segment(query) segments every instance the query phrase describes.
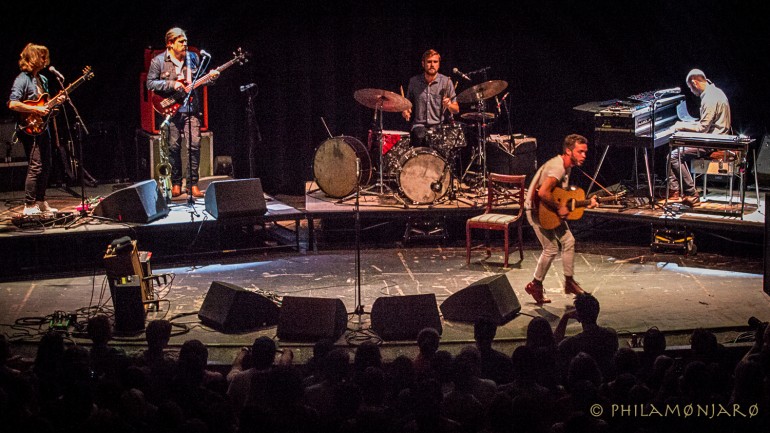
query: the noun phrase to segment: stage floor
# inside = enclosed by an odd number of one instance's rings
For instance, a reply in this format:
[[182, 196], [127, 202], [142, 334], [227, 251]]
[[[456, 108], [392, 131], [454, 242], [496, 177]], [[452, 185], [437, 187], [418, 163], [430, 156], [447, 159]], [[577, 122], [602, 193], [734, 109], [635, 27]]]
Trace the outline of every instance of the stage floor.
[[[583, 287], [594, 294], [601, 303], [600, 323], [618, 330], [623, 345], [634, 334], [656, 326], [666, 333], [670, 345], [681, 344], [694, 328], [713, 329], [726, 343], [748, 329], [747, 320], [752, 316], [768, 321], [770, 297], [762, 291], [762, 260], [703, 254], [691, 257], [651, 253], [649, 248], [627, 247], [579, 241], [576, 262], [576, 277]], [[224, 281], [246, 289], [270, 294], [341, 299], [349, 315], [348, 330], [338, 341], [338, 345], [354, 344], [369, 337], [369, 315], [352, 314], [356, 307], [356, 250], [345, 249], [306, 253], [281, 252], [248, 260], [201, 262], [182, 267], [153, 268], [155, 274], [173, 274], [173, 283], [156, 289], [161, 311], [148, 313], [147, 319], [166, 318], [177, 324], [171, 344], [176, 347], [189, 338], [197, 338], [209, 345], [213, 362], [229, 363], [239, 348], [250, 343], [259, 335], [276, 336], [276, 327], [237, 334], [225, 334], [202, 325], [196, 316], [213, 281]], [[515, 254], [510, 269], [503, 269], [499, 249], [487, 260], [482, 251], [474, 252], [470, 265], [466, 265], [464, 247], [432, 247], [365, 249], [360, 254], [361, 300], [365, 313], [369, 313], [375, 300], [382, 297], [435, 293], [438, 306], [450, 295], [487, 276], [505, 274], [522, 307], [521, 314], [499, 329], [495, 346], [507, 353], [523, 341], [529, 320], [536, 316], [545, 317], [554, 327], [573, 297], [562, 293], [561, 259], [556, 260], [544, 283], [552, 303], [539, 306], [522, 289], [532, 277], [539, 250], [536, 245], [527, 244], [523, 262]], [[48, 329], [48, 318], [56, 311], [79, 314], [77, 322], [84, 323], [86, 314], [101, 311], [110, 313], [112, 305], [103, 272], [88, 276], [1, 282], [0, 323], [13, 340], [30, 342], [28, 350], [32, 351], [40, 334]], [[442, 347], [454, 352], [473, 341], [472, 324], [449, 321], [443, 319]], [[414, 341], [389, 342], [382, 344], [386, 360], [402, 354], [415, 355]], [[301, 361], [310, 356], [312, 348], [309, 344], [280, 340], [280, 346], [293, 348]], [[142, 334], [132, 338], [122, 338], [115, 343], [137, 350], [143, 347]], [[69, 327], [75, 341], [87, 343], [74, 327]], [[567, 333], [579, 332], [579, 324], [571, 323]]]

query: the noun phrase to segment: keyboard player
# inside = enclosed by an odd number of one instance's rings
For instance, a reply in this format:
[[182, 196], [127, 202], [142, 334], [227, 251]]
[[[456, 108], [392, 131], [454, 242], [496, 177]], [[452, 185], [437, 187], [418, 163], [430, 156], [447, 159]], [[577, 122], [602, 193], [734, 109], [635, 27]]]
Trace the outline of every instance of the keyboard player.
[[[674, 130], [704, 133], [721, 134], [731, 134], [731, 114], [729, 102], [724, 92], [707, 79], [704, 72], [699, 69], [693, 69], [687, 74], [686, 83], [693, 94], [700, 97], [700, 117], [692, 121], [679, 121], [674, 126]], [[673, 149], [670, 155], [668, 167], [668, 201], [682, 200], [684, 204], [692, 206], [699, 205], [700, 199], [687, 164], [692, 160], [712, 153], [707, 149], [685, 147]], [[680, 171], [683, 185], [679, 185]]]

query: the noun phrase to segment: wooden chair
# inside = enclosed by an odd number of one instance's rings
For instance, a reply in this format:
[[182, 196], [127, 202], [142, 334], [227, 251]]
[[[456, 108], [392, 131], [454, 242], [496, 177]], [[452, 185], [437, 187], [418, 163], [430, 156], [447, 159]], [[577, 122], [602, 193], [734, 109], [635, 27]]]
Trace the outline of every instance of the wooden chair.
[[[488, 179], [488, 195], [485, 213], [468, 219], [466, 223], [466, 263], [470, 264], [471, 244], [471, 229], [500, 230], [504, 232], [504, 267], [508, 268], [509, 246], [509, 233], [512, 226], [516, 227], [518, 231], [518, 242], [521, 260], [523, 260], [522, 224], [524, 211], [525, 183], [525, 175], [509, 175], [490, 173]], [[488, 258], [492, 254], [489, 245], [489, 235], [488, 231], [485, 235], [485, 247]]]

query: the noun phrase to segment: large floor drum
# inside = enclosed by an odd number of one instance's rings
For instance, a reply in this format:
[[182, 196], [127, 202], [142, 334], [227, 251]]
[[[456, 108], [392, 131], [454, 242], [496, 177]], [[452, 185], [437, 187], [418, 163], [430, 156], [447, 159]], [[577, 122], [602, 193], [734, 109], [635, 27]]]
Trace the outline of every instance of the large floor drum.
[[[326, 195], [336, 198], [344, 197], [354, 192], [358, 184], [365, 186], [370, 182], [372, 173], [371, 159], [364, 145], [354, 137], [346, 136], [340, 136], [327, 139], [318, 147], [314, 155], [313, 166], [314, 177], [318, 186]], [[357, 172], [357, 158], [360, 164], [358, 176]]]

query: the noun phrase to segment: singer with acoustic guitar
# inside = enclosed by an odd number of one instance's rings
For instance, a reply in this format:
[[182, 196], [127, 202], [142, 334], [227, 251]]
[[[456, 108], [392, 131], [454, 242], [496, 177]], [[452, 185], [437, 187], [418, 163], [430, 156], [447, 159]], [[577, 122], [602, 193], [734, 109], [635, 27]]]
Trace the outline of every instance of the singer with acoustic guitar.
[[[165, 37], [166, 51], [152, 59], [147, 75], [147, 88], [165, 97], [178, 96], [179, 101], [183, 103], [188, 89], [193, 88], [193, 94], [186, 104], [176, 107], [168, 113], [162, 127], [169, 127], [169, 154], [171, 167], [172, 197], [178, 197], [183, 193], [181, 188], [183, 175], [182, 170], [181, 151], [184, 140], [190, 142], [188, 148], [190, 158], [189, 177], [187, 181], [187, 193], [196, 198], [204, 197], [197, 184], [199, 176], [201, 107], [197, 87], [192, 85], [202, 61], [196, 53], [188, 51], [188, 41], [184, 30], [175, 26], [167, 31]], [[219, 71], [214, 70], [209, 73], [212, 79], [219, 75]], [[191, 135], [190, 140], [185, 140], [186, 135]]]
[[[577, 134], [572, 134], [565, 137], [562, 153], [550, 159], [538, 169], [529, 186], [525, 203], [526, 215], [543, 249], [538, 261], [533, 280], [525, 288], [526, 292], [532, 296], [538, 304], [552, 302], [545, 295], [543, 281], [552, 262], [558, 253], [561, 247], [564, 279], [564, 293], [577, 295], [585, 292], [574, 279], [574, 262], [575, 240], [566, 221], [570, 215], [571, 210], [566, 202], [555, 198], [554, 191], [558, 188], [567, 189], [572, 167], [581, 166], [585, 161], [589, 143], [586, 138]], [[557, 214], [561, 221], [556, 227], [546, 228], [540, 223], [538, 208], [547, 209]], [[596, 198], [592, 196], [586, 204], [587, 209], [599, 206]]]
[[33, 135], [25, 132], [26, 119], [47, 119], [51, 113], [52, 107], [48, 104], [44, 103], [49, 91], [48, 78], [40, 74], [43, 69], [49, 66], [49, 51], [46, 46], [28, 43], [21, 52], [19, 62], [20, 74], [15, 78], [7, 105], [9, 109], [15, 112], [19, 115], [18, 127], [15, 134], [16, 138], [22, 142], [29, 159], [25, 184], [25, 204], [22, 214], [27, 216], [56, 213], [57, 209], [50, 207], [46, 200], [46, 190], [52, 166], [52, 144], [47, 122], [42, 122]]

